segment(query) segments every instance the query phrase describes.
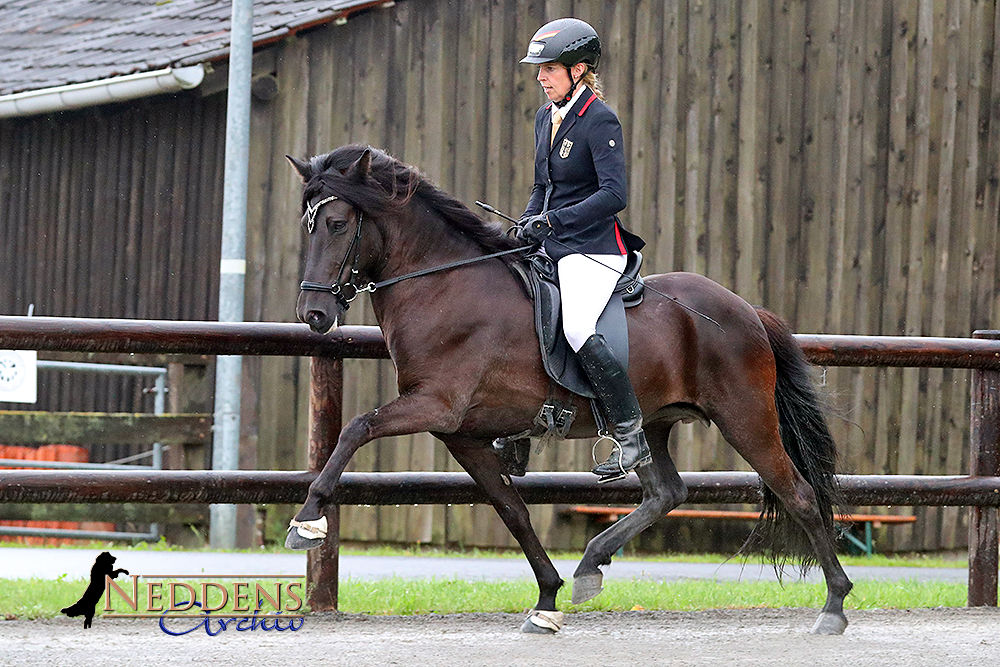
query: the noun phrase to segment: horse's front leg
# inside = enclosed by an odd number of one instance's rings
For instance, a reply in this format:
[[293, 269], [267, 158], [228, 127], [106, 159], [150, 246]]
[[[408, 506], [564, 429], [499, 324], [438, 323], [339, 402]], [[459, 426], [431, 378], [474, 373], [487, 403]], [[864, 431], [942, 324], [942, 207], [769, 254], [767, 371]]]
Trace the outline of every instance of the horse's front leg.
[[285, 544], [286, 548], [299, 550], [316, 548], [325, 540], [327, 523], [324, 514], [324, 508], [333, 501], [336, 487], [342, 474], [351, 458], [360, 447], [374, 439], [429, 431], [448, 432], [457, 426], [453, 411], [444, 402], [430, 394], [409, 394], [400, 397], [386, 405], [353, 418], [342, 430], [334, 450], [318, 476], [310, 485], [306, 502], [296, 514], [289, 528]]
[[562, 627], [563, 615], [556, 607], [556, 596], [563, 582], [532, 527], [527, 507], [516, 490], [503, 473], [501, 460], [487, 443], [446, 438], [445, 442], [450, 452], [485, 493], [498, 514], [519, 544], [535, 575], [539, 590], [539, 597], [535, 607], [522, 626], [522, 632], [542, 634], [556, 633]]

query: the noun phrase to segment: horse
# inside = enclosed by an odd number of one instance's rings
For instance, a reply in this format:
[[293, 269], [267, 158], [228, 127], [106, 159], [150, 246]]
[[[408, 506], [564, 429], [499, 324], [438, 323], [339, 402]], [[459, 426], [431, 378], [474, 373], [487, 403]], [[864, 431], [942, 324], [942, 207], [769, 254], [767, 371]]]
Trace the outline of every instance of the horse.
[[[296, 307], [297, 317], [318, 333], [334, 328], [358, 293], [367, 290], [397, 373], [399, 398], [350, 420], [288, 529], [286, 547], [305, 550], [321, 545], [326, 532], [324, 508], [337, 502], [337, 483], [354, 452], [376, 438], [427, 432], [434, 434], [482, 489], [530, 562], [540, 594], [521, 630], [527, 632], [554, 632], [562, 627], [563, 616], [556, 606], [556, 595], [563, 583], [531, 526], [528, 513], [491, 442], [526, 430], [551, 391], [534, 326], [532, 305], [510, 267], [520, 249], [498, 223], [487, 223], [415, 169], [369, 145], [347, 145], [303, 161], [287, 155], [303, 182], [302, 207], [307, 243], [304, 277]], [[811, 632], [842, 635], [848, 623], [842, 605], [852, 586], [836, 555], [832, 507], [838, 500], [834, 471], [836, 451], [804, 356], [784, 321], [768, 311], [756, 308], [717, 283], [691, 272], [646, 276], [644, 302], [628, 310], [630, 377], [641, 405], [653, 463], [635, 469], [643, 491], [641, 505], [590, 541], [573, 576], [572, 604], [580, 604], [602, 592], [602, 570], [621, 546], [686, 499], [688, 492], [667, 449], [672, 425], [686, 419], [716, 424], [725, 440], [756, 470], [763, 482], [762, 516], [745, 545], [771, 555], [777, 567], [792, 558], [822, 567], [828, 596]], [[567, 438], [594, 437], [598, 429], [585, 398], [572, 398], [578, 413]]]

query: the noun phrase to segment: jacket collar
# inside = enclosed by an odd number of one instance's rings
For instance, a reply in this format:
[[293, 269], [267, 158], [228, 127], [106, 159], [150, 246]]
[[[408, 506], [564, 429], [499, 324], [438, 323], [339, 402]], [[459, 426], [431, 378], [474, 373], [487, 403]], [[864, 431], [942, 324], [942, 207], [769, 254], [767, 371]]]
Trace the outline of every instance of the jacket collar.
[[[590, 100], [593, 95], [592, 91], [586, 86], [580, 86], [579, 95], [567, 112], [562, 122], [550, 147], [550, 153], [560, 146], [565, 136], [575, 123]], [[546, 129], [551, 135], [552, 117], [550, 113]]]

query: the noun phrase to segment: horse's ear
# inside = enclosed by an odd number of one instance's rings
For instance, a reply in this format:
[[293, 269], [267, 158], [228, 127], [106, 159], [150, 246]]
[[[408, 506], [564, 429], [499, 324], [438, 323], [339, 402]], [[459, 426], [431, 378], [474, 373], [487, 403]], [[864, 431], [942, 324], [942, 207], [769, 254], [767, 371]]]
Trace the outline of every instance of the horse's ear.
[[355, 161], [346, 173], [358, 181], [364, 181], [369, 176], [371, 161], [371, 152], [370, 148], [366, 148], [359, 158]]
[[313, 171], [310, 164], [311, 163], [299, 160], [287, 154], [286, 157], [299, 174], [303, 181], [307, 183]]

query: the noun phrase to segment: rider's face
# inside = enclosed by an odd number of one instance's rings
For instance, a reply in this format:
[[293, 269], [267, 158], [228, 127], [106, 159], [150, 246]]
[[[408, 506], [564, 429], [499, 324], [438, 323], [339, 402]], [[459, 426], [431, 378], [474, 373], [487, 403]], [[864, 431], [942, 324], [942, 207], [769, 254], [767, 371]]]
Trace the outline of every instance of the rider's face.
[[[571, 82], [568, 70], [564, 65], [554, 62], [540, 64], [537, 78], [548, 98], [553, 101], [562, 99], [570, 90]], [[583, 75], [586, 65], [578, 64], [574, 66], [574, 75], [578, 78]]]

